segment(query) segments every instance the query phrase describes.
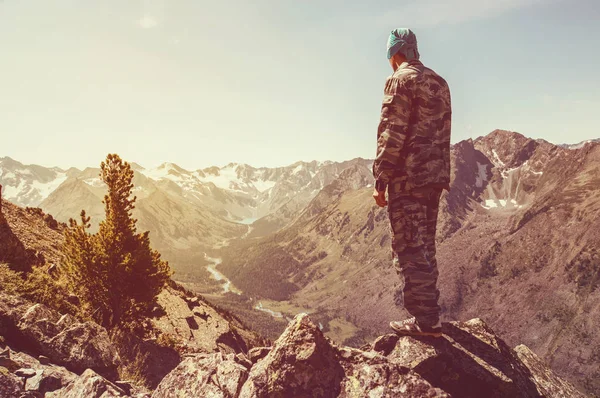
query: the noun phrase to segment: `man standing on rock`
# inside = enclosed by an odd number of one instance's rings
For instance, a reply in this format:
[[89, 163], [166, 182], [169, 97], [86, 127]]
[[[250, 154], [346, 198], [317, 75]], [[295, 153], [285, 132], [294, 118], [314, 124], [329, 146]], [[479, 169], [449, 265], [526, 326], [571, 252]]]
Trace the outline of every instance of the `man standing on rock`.
[[[373, 166], [373, 174], [376, 181], [373, 196], [378, 206], [385, 207], [389, 201], [388, 211], [393, 233], [392, 247], [394, 254], [394, 264], [398, 273], [404, 277], [403, 299], [405, 308], [414, 317], [406, 320], [390, 322], [390, 326], [399, 334], [441, 336], [439, 293], [437, 286], [438, 273], [435, 242], [436, 228], [440, 196], [443, 189], [449, 190], [450, 165], [451, 103], [449, 88], [445, 80], [420, 62], [416, 36], [410, 29], [394, 29], [389, 36], [387, 56], [394, 72], [386, 81], [380, 122], [377, 134], [377, 153]], [[386, 202], [386, 189], [389, 197]]]

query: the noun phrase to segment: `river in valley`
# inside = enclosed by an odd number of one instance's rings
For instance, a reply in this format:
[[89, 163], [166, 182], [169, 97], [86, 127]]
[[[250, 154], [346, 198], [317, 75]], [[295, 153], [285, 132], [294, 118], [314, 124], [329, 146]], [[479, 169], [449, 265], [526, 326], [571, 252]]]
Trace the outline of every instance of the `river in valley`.
[[223, 286], [223, 293], [231, 292], [239, 295], [242, 294], [242, 291], [234, 286], [230, 280], [224, 275], [215, 268], [223, 261], [219, 258], [214, 258], [210, 257], [205, 253], [206, 260], [210, 262], [207, 266], [207, 269], [215, 280], [220, 282], [223, 281], [222, 288]]
[[[233, 283], [223, 274], [215, 268], [223, 261], [219, 258], [214, 258], [209, 256], [205, 253], [205, 259], [210, 262], [206, 267], [213, 279], [219, 282], [223, 282], [221, 285], [223, 289], [222, 295], [230, 292], [236, 294], [241, 295], [242, 291], [233, 285]], [[283, 314], [283, 313], [272, 310], [264, 306], [261, 301], [252, 308], [267, 313], [275, 318], [286, 318], [288, 321], [292, 319], [288, 317]], [[319, 326], [322, 328], [322, 325]]]

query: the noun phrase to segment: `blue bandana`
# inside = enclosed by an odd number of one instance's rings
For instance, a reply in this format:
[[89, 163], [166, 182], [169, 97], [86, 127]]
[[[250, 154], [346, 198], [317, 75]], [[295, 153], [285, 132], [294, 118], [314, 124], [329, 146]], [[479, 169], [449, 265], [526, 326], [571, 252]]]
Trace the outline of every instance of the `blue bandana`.
[[418, 60], [420, 56], [417, 46], [417, 40], [415, 34], [410, 29], [404, 28], [399, 28], [391, 31], [387, 46], [387, 58], [389, 59], [399, 52], [405, 56], [408, 61], [413, 60]]

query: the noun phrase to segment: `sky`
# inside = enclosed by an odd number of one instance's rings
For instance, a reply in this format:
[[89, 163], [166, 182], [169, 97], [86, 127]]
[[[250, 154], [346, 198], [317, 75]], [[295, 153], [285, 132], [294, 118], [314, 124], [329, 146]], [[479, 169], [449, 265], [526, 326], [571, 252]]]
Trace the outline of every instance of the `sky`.
[[453, 100], [453, 142], [484, 135], [498, 128], [557, 143], [574, 143], [600, 136], [600, 2], [596, 0], [427, 0], [412, 1], [296, 0], [232, 0], [225, 2], [198, 0], [0, 0], [0, 157], [9, 156], [24, 163], [63, 167], [97, 167], [108, 153], [118, 153], [124, 159], [150, 168], [169, 161], [191, 170], [233, 162], [268, 167], [287, 165], [300, 160], [345, 160], [357, 157], [373, 158], [385, 78], [392, 73], [386, 57], [386, 42], [391, 28], [411, 27], [417, 35], [422, 62], [448, 80]]

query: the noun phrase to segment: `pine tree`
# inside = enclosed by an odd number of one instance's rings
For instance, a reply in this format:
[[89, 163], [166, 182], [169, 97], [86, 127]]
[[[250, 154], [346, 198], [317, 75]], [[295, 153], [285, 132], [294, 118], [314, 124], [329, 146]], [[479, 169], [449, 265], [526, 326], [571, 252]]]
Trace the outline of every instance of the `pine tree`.
[[101, 323], [102, 314], [110, 312], [106, 287], [108, 282], [107, 276], [98, 261], [98, 255], [101, 251], [97, 243], [97, 236], [89, 233], [90, 223], [90, 218], [83, 209], [80, 214], [81, 224], [73, 219], [69, 219], [69, 227], [65, 231], [65, 242], [63, 246], [64, 264], [70, 289], [78, 296], [83, 304], [82, 313]]
[[65, 234], [66, 240], [64, 252], [66, 258], [67, 268], [73, 287], [79, 290], [80, 298], [89, 306], [83, 310], [95, 320], [105, 326], [110, 327], [136, 319], [154, 306], [156, 302], [156, 297], [164, 287], [171, 273], [167, 262], [161, 260], [160, 253], [150, 247], [149, 232], [137, 233], [136, 222], [131, 213], [135, 206], [136, 197], [131, 198], [133, 187], [133, 171], [128, 163], [122, 161], [117, 154], [108, 154], [106, 161], [102, 162], [100, 177], [108, 187], [108, 193], [104, 196], [105, 218], [100, 224], [97, 235], [88, 233], [89, 219], [82, 210], [81, 225], [70, 219], [70, 227]]

